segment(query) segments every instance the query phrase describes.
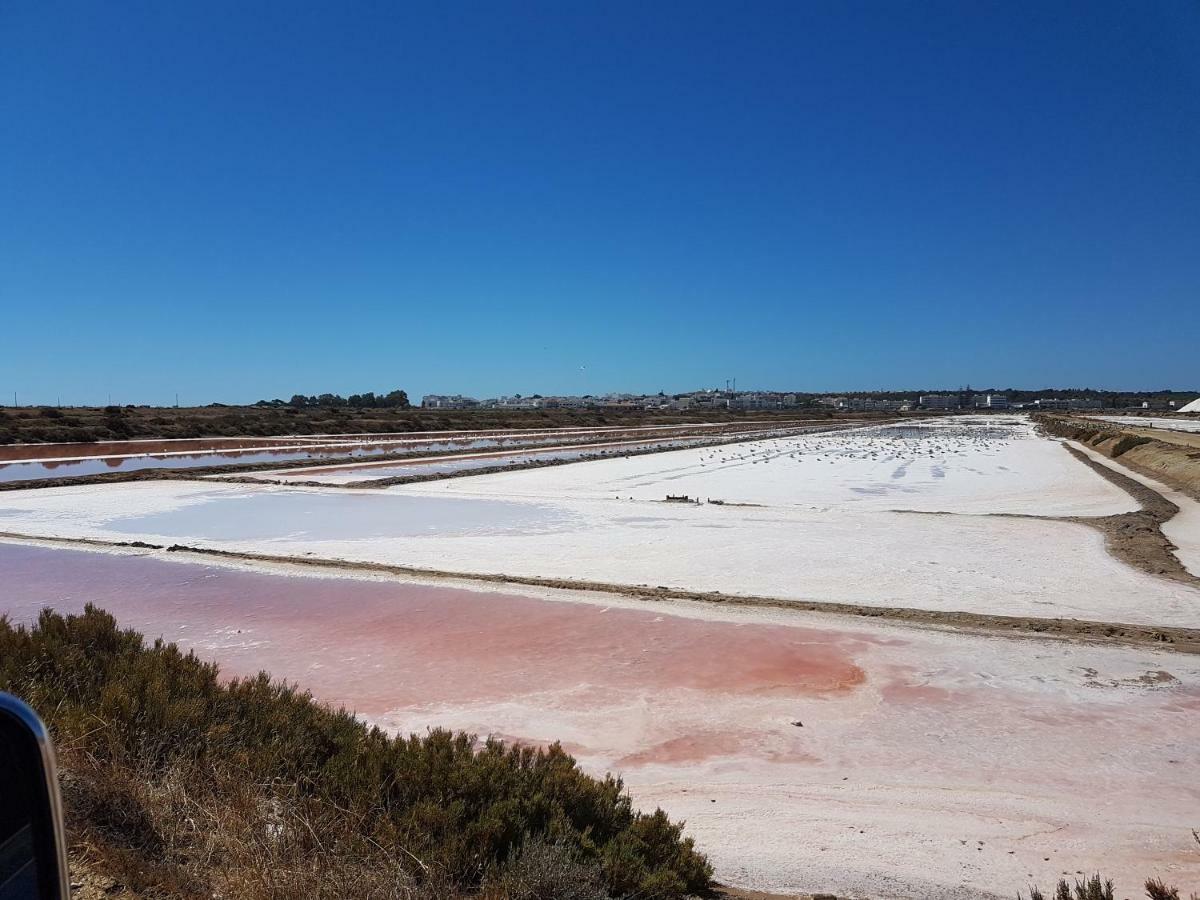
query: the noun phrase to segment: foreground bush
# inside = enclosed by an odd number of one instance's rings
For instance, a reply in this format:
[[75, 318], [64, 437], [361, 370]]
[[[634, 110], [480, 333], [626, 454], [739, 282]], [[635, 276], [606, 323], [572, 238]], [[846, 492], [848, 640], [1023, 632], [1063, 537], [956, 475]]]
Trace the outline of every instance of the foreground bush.
[[[1073, 891], [1071, 884], [1065, 879], [1059, 880], [1051, 900], [1114, 900], [1113, 881], [1103, 879], [1097, 874], [1088, 879], [1075, 881]], [[1151, 879], [1145, 882], [1145, 889], [1148, 900], [1181, 900], [1178, 888], [1168, 886], [1159, 879]], [[1029, 900], [1047, 900], [1047, 895], [1037, 888], [1031, 888]], [[1192, 894], [1190, 900], [1198, 900], [1197, 895]], [[1024, 900], [1019, 893], [1018, 900]]]
[[221, 684], [217, 668], [160, 641], [147, 648], [138, 632], [118, 630], [113, 617], [89, 605], [83, 615], [66, 617], [46, 611], [31, 630], [0, 620], [0, 688], [26, 698], [45, 717], [59, 747], [70, 836], [76, 852], [95, 857], [108, 872], [135, 889], [173, 897], [441, 897], [480, 894], [490, 898], [677, 898], [709, 889], [711, 868], [663, 812], [635, 813], [619, 779], [587, 777], [557, 745], [543, 751], [441, 732], [395, 739], [341, 711], [332, 711], [266, 675]]

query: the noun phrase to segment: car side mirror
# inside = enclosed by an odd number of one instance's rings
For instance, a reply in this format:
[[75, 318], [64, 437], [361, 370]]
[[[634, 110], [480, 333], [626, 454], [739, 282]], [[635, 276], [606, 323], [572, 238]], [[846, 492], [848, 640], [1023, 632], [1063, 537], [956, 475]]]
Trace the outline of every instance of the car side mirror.
[[62, 811], [54, 753], [47, 730], [37, 715], [26, 703], [11, 695], [0, 692], [0, 900], [69, 900], [70, 894]]

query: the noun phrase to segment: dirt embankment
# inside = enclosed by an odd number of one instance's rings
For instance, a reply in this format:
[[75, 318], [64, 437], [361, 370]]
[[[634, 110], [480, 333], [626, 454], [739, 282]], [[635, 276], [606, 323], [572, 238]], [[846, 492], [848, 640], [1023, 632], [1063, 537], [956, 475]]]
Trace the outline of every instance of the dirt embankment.
[[1033, 418], [1047, 433], [1079, 442], [1143, 475], [1154, 478], [1195, 498], [1200, 500], [1200, 449], [1195, 440], [1197, 436], [1184, 433], [1175, 434], [1093, 420], [1057, 415], [1041, 414]]
[[1063, 517], [1068, 520], [1098, 528], [1104, 533], [1109, 554], [1127, 564], [1148, 573], [1200, 587], [1200, 579], [1188, 572], [1175, 554], [1176, 547], [1164, 534], [1160, 527], [1179, 512], [1178, 506], [1144, 484], [1100, 464], [1064, 441], [1063, 446], [1077, 459], [1102, 477], [1126, 491], [1138, 501], [1141, 509], [1135, 512], [1098, 517]]
[[[1200, 586], [1200, 578], [1190, 573], [1175, 554], [1177, 548], [1163, 533], [1162, 526], [1180, 512], [1177, 505], [1147, 485], [1101, 464], [1064, 441], [1063, 446], [1079, 461], [1132, 496], [1141, 508], [1135, 512], [1099, 517], [1062, 517], [1066, 520], [1099, 528], [1105, 535], [1107, 549], [1115, 558], [1145, 572], [1194, 586]], [[1156, 479], [1193, 496], [1200, 496], [1200, 452], [1104, 423], [1059, 416], [1042, 415], [1034, 418], [1045, 433], [1082, 444], [1134, 471]]]

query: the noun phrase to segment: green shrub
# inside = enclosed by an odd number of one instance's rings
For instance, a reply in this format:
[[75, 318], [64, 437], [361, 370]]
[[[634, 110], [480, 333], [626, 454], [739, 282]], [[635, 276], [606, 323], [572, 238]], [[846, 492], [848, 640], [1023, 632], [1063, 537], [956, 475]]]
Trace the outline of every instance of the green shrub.
[[[0, 618], [0, 688], [22, 696], [44, 715], [62, 754], [69, 822], [75, 838], [107, 849], [109, 862], [157, 883], [179, 885], [176, 895], [223, 893], [240, 897], [311, 896], [452, 896], [506, 883], [526, 885], [530, 900], [544, 896], [553, 872], [589, 872], [608, 895], [670, 900], [709, 889], [712, 868], [664, 812], [636, 813], [619, 779], [589, 777], [557, 744], [544, 751], [440, 730], [394, 738], [265, 675], [221, 683], [216, 667], [159, 640], [147, 647], [137, 632], [119, 630], [110, 615], [88, 605], [83, 615], [62, 616], [45, 610], [33, 628], [15, 627]], [[332, 871], [342, 893], [329, 893]]]
[[[1087, 879], [1074, 881], [1074, 891], [1065, 878], [1059, 881], [1053, 894], [1053, 900], [1114, 900], [1113, 881], [1103, 879], [1097, 874]], [[1175, 887], [1170, 887], [1160, 880], [1153, 877], [1145, 882], [1146, 896], [1151, 900], [1180, 900], [1179, 890]], [[1036, 887], [1031, 887], [1029, 900], [1046, 900], [1046, 896]], [[1191, 900], [1198, 900], [1197, 895], [1191, 894]], [[1018, 900], [1023, 900], [1019, 893]]]
[[[1076, 879], [1074, 893], [1072, 893], [1071, 886], [1064, 878], [1059, 881], [1053, 895], [1053, 900], [1114, 900], [1113, 889], [1113, 883], [1110, 879], [1102, 881], [1098, 874], [1082, 881]], [[1030, 900], [1046, 900], [1045, 896], [1038, 888], [1034, 887], [1030, 891]]]
[[1180, 900], [1180, 895], [1177, 888], [1168, 886], [1159, 879], [1151, 879], [1146, 882], [1145, 886], [1147, 895], [1150, 900]]

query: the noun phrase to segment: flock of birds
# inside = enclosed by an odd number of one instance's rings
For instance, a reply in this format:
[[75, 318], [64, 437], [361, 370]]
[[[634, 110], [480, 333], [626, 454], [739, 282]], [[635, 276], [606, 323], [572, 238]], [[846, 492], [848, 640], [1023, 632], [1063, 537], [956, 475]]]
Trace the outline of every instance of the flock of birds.
[[[928, 461], [940, 477], [946, 463], [957, 457], [996, 453], [1015, 440], [1029, 439], [1033, 433], [1030, 425], [1022, 423], [987, 423], [906, 423], [798, 433], [794, 429], [768, 431], [755, 440], [712, 444], [699, 447], [699, 462], [655, 472], [654, 477], [681, 477], [701, 469], [717, 469], [782, 462], [836, 465], [851, 461], [896, 465], [893, 478], [903, 477], [909, 464]], [[399, 465], [393, 470], [374, 470], [377, 477], [412, 474], [417, 471], [464, 471], [487, 466], [517, 465], [539, 460], [597, 456], [621, 456], [630, 450], [680, 450], [706, 444], [712, 437], [689, 435], [630, 445], [627, 449], [619, 445], [605, 448], [574, 449], [569, 447], [522, 453], [515, 448], [513, 454], [439, 461], [418, 466]]]
[[906, 425], [877, 426], [840, 432], [825, 432], [788, 438], [780, 438], [706, 449], [700, 456], [700, 467], [768, 464], [775, 460], [834, 464], [848, 460], [855, 460], [884, 463], [947, 459], [1003, 449], [1012, 441], [1028, 438], [1027, 428], [1001, 425]]

